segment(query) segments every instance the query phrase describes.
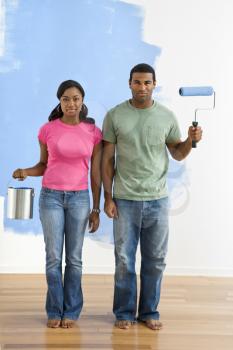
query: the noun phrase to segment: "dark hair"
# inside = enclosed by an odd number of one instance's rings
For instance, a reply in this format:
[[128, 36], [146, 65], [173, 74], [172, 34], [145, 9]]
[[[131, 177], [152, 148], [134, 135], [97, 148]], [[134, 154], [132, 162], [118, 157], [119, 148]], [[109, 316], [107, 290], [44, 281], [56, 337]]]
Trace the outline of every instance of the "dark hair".
[[153, 82], [157, 81], [156, 80], [155, 71], [153, 67], [145, 63], [141, 63], [139, 64], [138, 64], [132, 68], [130, 72], [130, 76], [129, 80], [131, 83], [133, 74], [134, 73], [138, 72], [143, 73], [152, 73], [153, 77]]
[[[85, 94], [83, 87], [77, 82], [73, 80], [66, 80], [59, 85], [57, 92], [57, 97], [60, 101], [60, 99], [66, 90], [73, 87], [77, 88], [80, 92], [84, 100]], [[87, 117], [88, 113], [88, 109], [86, 105], [82, 103], [82, 107], [79, 116], [80, 121], [87, 123], [94, 124], [95, 120], [92, 118]], [[60, 103], [51, 111], [51, 112], [48, 118], [49, 122], [50, 121], [63, 117], [63, 114]]]

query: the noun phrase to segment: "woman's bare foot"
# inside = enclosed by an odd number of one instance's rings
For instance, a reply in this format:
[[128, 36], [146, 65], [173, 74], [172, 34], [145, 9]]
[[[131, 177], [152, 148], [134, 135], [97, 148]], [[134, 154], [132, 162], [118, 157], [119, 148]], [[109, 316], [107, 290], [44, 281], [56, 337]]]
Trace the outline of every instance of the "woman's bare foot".
[[144, 322], [146, 326], [147, 327], [152, 330], [160, 330], [163, 326], [162, 322], [158, 321], [160, 320], [149, 319], [147, 320], [144, 321]]
[[75, 324], [75, 320], [64, 318], [61, 322], [61, 327], [64, 328], [73, 328]]
[[59, 328], [61, 323], [61, 320], [57, 319], [48, 319], [47, 323], [47, 327], [50, 328]]
[[115, 322], [115, 326], [121, 329], [129, 329], [134, 322], [133, 322], [129, 320], [118, 320]]

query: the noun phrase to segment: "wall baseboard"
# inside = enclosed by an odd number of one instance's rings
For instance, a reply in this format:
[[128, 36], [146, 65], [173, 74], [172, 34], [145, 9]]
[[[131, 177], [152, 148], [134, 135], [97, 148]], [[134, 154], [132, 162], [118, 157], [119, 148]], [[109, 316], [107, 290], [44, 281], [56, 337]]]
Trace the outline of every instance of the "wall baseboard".
[[202, 267], [204, 268], [197, 267], [199, 268], [193, 267], [168, 267], [165, 271], [165, 275], [176, 276], [199, 276], [220, 277], [233, 277], [233, 268], [210, 268]]
[[[233, 277], [233, 269], [227, 268], [208, 268], [202, 267], [204, 268], [186, 267], [167, 267], [165, 271], [165, 275], [172, 276], [199, 276], [222, 277]], [[0, 268], [0, 274], [14, 273], [19, 274], [42, 274], [45, 272], [45, 268], [41, 266], [5, 266], [1, 265]], [[114, 274], [114, 266], [83, 266], [83, 274]], [[139, 267], [136, 270], [139, 275]]]

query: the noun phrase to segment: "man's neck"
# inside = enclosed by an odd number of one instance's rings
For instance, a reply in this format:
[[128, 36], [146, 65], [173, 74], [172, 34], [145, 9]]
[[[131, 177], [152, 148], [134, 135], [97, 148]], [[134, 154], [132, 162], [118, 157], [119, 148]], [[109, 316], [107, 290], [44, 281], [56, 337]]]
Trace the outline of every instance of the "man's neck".
[[132, 106], [139, 109], [145, 109], [150, 107], [154, 104], [154, 100], [152, 99], [148, 101], [142, 102], [141, 103], [137, 101], [134, 99], [130, 99], [129, 101]]

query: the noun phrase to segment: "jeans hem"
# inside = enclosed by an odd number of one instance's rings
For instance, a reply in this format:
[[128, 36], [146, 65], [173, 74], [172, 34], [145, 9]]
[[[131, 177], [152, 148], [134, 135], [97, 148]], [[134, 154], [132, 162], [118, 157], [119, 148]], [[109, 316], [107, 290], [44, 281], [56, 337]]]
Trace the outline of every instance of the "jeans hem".
[[62, 319], [67, 319], [75, 321], [78, 320], [79, 317], [68, 315], [64, 314], [62, 317]]
[[137, 320], [135, 319], [137, 318], [133, 318], [124, 317], [120, 318], [116, 318], [116, 321], [128, 321], [135, 322], [135, 324]]
[[144, 318], [142, 319], [138, 317], [137, 320], [139, 322], [145, 322], [149, 320], [157, 320], [158, 322], [159, 318], [151, 317]]
[[53, 315], [48, 315], [48, 320], [61, 320], [61, 316]]

